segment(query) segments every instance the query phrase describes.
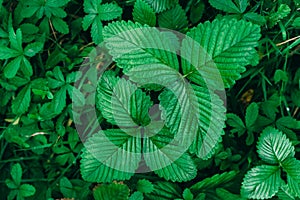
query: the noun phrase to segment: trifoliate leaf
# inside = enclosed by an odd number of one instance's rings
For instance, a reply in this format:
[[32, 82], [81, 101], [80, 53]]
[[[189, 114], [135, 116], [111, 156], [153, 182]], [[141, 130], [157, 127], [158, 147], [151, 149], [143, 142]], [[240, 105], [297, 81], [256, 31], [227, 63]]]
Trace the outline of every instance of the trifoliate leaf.
[[[240, 74], [245, 71], [245, 66], [251, 64], [251, 61], [256, 54], [255, 48], [258, 44], [257, 42], [261, 35], [259, 26], [242, 20], [238, 21], [234, 19], [229, 20], [225, 19], [217, 19], [212, 22], [205, 22], [204, 24], [200, 24], [195, 28], [194, 28], [186, 35], [191, 38], [185, 38], [182, 43], [181, 56], [184, 58], [182, 62], [183, 72], [188, 79], [200, 85], [211, 85], [215, 88], [221, 88], [223, 83], [226, 88], [230, 87], [235, 81], [240, 78]], [[222, 80], [218, 77], [221, 76]]]
[[145, 0], [155, 11], [156, 12], [158, 13], [171, 8], [173, 6], [177, 4], [178, 2], [178, 0]]
[[138, 22], [143, 25], [143, 24], [147, 24], [150, 26], [155, 26], [156, 24], [156, 16], [154, 10], [143, 0], [137, 0], [135, 4], [134, 5], [134, 9], [132, 14], [135, 22]]
[[261, 165], [253, 168], [247, 173], [242, 184], [241, 193], [242, 196], [247, 198], [260, 199], [264, 199], [273, 197], [278, 191], [281, 183], [280, 173], [280, 169], [279, 166], [278, 166]]
[[17, 115], [25, 113], [28, 109], [31, 101], [31, 85], [27, 85], [19, 92], [17, 96], [12, 102], [12, 112]]
[[103, 40], [102, 30], [103, 30], [102, 20], [106, 20], [107, 21], [112, 20], [122, 15], [122, 10], [117, 4], [109, 3], [108, 3], [101, 5], [102, 0], [95, 0], [97, 1], [91, 0], [84, 0], [84, 12], [88, 14], [84, 18], [82, 24], [83, 30], [87, 30], [90, 25], [92, 25], [91, 31], [91, 35], [93, 40], [96, 44], [100, 44]]
[[185, 12], [181, 6], [177, 4], [176, 6], [163, 12], [158, 15], [158, 22], [159, 26], [164, 28], [181, 31], [182, 29], [187, 28], [188, 24], [188, 21]]
[[263, 131], [260, 137], [257, 145], [258, 151], [258, 153], [261, 159], [266, 162], [272, 164], [276, 164], [283, 161], [287, 158], [289, 157], [293, 157], [295, 154], [294, 148], [292, 144], [283, 133], [274, 128], [270, 127], [266, 127]]
[[110, 183], [112, 184], [106, 185], [100, 185], [98, 186], [94, 189], [93, 193], [95, 200], [107, 200], [111, 199], [118, 200], [123, 200], [128, 199], [129, 193], [129, 189], [126, 185], [122, 184]]
[[[155, 64], [150, 67], [146, 65], [138, 66], [134, 68], [127, 74], [132, 81], [136, 82], [140, 85], [144, 85], [148, 83], [156, 83], [164, 86], [174, 93], [182, 109], [179, 109], [175, 112], [168, 112], [169, 114], [167, 121], [174, 121], [179, 122], [173, 125], [170, 123], [165, 123], [170, 127], [171, 133], [175, 134], [175, 139], [176, 145], [178, 145], [176, 154], [172, 155], [173, 157], [173, 161], [177, 159], [180, 152], [184, 154], [186, 148], [188, 148], [194, 139], [197, 133], [198, 128], [199, 106], [197, 101], [197, 97], [194, 92], [190, 84], [185, 81], [180, 73], [174, 69], [165, 65]], [[169, 100], [162, 99], [165, 97], [161, 97], [158, 99], [162, 102]], [[173, 147], [169, 146], [170, 152], [174, 151]], [[179, 116], [182, 119], [177, 120]], [[163, 108], [164, 110], [167, 108]], [[167, 149], [164, 151], [168, 151]]]

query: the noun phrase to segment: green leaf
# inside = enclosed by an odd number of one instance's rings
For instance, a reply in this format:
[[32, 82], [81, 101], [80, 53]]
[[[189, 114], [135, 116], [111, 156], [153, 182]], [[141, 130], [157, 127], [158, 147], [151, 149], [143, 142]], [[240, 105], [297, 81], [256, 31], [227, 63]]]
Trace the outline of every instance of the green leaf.
[[258, 151], [258, 153], [261, 159], [266, 162], [272, 164], [276, 164], [283, 161], [287, 158], [289, 157], [293, 157], [295, 155], [294, 148], [291, 143], [284, 134], [276, 129], [271, 127], [266, 127], [263, 131], [260, 137], [257, 145]]
[[56, 30], [61, 33], [64, 34], [68, 34], [69, 32], [69, 28], [66, 22], [64, 21], [60, 18], [56, 17], [52, 17], [51, 19], [53, 26], [55, 29]]
[[103, 28], [101, 20], [99, 16], [96, 16], [92, 24], [91, 33], [92, 38], [95, 43], [96, 44], [100, 44], [103, 40], [103, 35], [102, 30]]
[[29, 44], [25, 47], [24, 52], [25, 55], [31, 57], [32, 57], [43, 49], [43, 43], [39, 42], [36, 42]]
[[138, 191], [136, 192], [134, 192], [129, 198], [129, 200], [144, 200], [144, 198], [143, 193], [142, 193]]
[[68, 85], [67, 88], [69, 94], [72, 100], [73, 104], [73, 106], [83, 106], [85, 103], [85, 98], [83, 93], [77, 88], [70, 85]]
[[275, 84], [281, 81], [286, 82], [289, 80], [287, 73], [285, 71], [278, 69], [275, 71], [274, 78], [274, 80]]
[[296, 158], [286, 158], [282, 163], [283, 170], [287, 173], [287, 175], [288, 187], [291, 193], [298, 197], [300, 197], [300, 161], [295, 159]]
[[104, 73], [104, 75], [102, 76], [97, 89], [97, 94], [98, 100], [97, 105], [105, 119], [112, 124], [117, 125], [121, 127], [136, 127], [140, 125], [147, 125], [150, 121], [148, 114], [149, 109], [152, 105], [150, 98], [135, 85], [124, 79], [115, 78], [112, 74]]
[[[147, 65], [138, 66], [134, 68], [127, 74], [132, 81], [136, 82], [141, 85], [143, 85], [151, 83], [155, 83], [164, 86], [174, 93], [181, 107], [174, 112], [167, 112], [169, 113], [166, 121], [173, 122], [175, 121], [179, 123], [174, 124], [166, 122], [167, 126], [170, 126], [171, 133], [175, 134], [175, 141], [178, 145], [177, 150], [176, 154], [172, 155], [173, 161], [177, 159], [180, 152], [184, 152], [185, 149], [189, 147], [197, 133], [198, 128], [198, 124], [199, 106], [197, 102], [197, 97], [194, 92], [190, 84], [187, 83], [182, 76], [182, 75], [172, 68], [165, 65], [155, 64], [150, 67]], [[173, 153], [174, 151], [173, 146], [168, 146], [170, 147], [166, 147], [165, 152], [169, 151]], [[159, 98], [161, 102], [169, 100]], [[180, 120], [177, 119], [181, 116]]]
[[243, 17], [247, 20], [251, 22], [262, 26], [263, 25], [267, 22], [266, 21], [265, 17], [260, 15], [256, 13], [250, 12], [249, 12], [245, 14], [244, 15]]
[[[119, 129], [109, 130], [101, 131], [95, 134], [91, 137], [85, 142], [85, 148], [83, 152], [81, 163], [81, 173], [84, 180], [92, 182], [110, 182], [114, 180], [128, 180], [133, 174], [137, 168], [139, 164], [141, 157], [141, 143], [139, 137], [133, 137]], [[139, 134], [139, 130], [131, 130], [130, 134], [136, 133], [134, 134]]]
[[0, 46], [0, 59], [7, 59], [19, 56], [21, 53], [19, 51], [12, 49], [9, 48], [4, 46]]
[[63, 18], [67, 16], [67, 13], [61, 8], [56, 7], [52, 7], [51, 10], [51, 14], [55, 17], [59, 18]]
[[254, 102], [252, 103], [247, 107], [246, 112], [245, 120], [247, 129], [251, 131], [253, 131], [255, 127], [255, 123], [258, 117], [259, 113], [258, 114], [259, 110], [259, 109], [258, 105]]
[[298, 121], [294, 118], [290, 116], [285, 116], [287, 117], [283, 117], [279, 118], [276, 122], [276, 126], [278, 129], [282, 129], [284, 127], [291, 129], [300, 129], [300, 121]]
[[99, 16], [100, 19], [104, 21], [109, 21], [117, 18], [121, 16], [122, 14], [122, 8], [120, 8], [117, 4], [111, 3], [108, 3], [101, 5], [98, 10]]
[[[177, 146], [172, 144], [170, 137], [169, 139], [170, 134], [168, 129], [164, 128], [154, 136], [149, 138], [144, 138], [143, 148], [144, 158], [147, 165], [152, 170], [159, 176], [164, 178], [167, 180], [175, 181], [179, 182], [191, 180], [196, 176], [197, 172], [196, 167], [193, 161], [190, 156], [186, 153], [181, 153], [180, 151], [176, 150]], [[168, 148], [164, 148], [167, 144], [171, 146]]]
[[147, 24], [150, 26], [155, 26], [156, 24], [156, 16], [154, 10], [143, 0], [137, 0], [135, 4], [134, 5], [134, 9], [132, 14], [135, 22], [138, 22], [143, 25], [146, 24]]
[[50, 7], [60, 7], [64, 6], [69, 2], [71, 1], [69, 0], [47, 0], [46, 5]]
[[175, 30], [181, 30], [187, 28], [188, 24], [187, 16], [186, 16], [185, 12], [181, 6], [177, 4], [176, 6], [159, 14], [158, 17], [158, 22], [159, 26], [165, 28]]
[[10, 172], [12, 179], [17, 186], [19, 186], [21, 183], [22, 173], [22, 169], [20, 164], [18, 163], [17, 163], [13, 165]]
[[121, 184], [111, 183], [113, 184], [105, 185], [101, 185], [96, 188], [93, 192], [93, 193], [95, 200], [104, 200], [109, 199], [122, 200], [128, 199], [129, 193], [129, 189], [126, 185], [122, 184]]
[[248, 4], [248, 0], [236, 0], [236, 3], [239, 7], [241, 13], [245, 12], [246, 9]]
[[20, 67], [21, 63], [23, 59], [23, 56], [18, 56], [7, 64], [4, 69], [4, 74], [6, 78], [11, 78], [15, 77]]
[[114, 61], [116, 61], [119, 67], [124, 68], [125, 73], [131, 69], [137, 66], [148, 64], [166, 64], [171, 67], [175, 69], [179, 69], [179, 65], [178, 60], [176, 55], [176, 51], [179, 45], [178, 40], [175, 35], [169, 32], [159, 32], [156, 28], [145, 25], [144, 26], [138, 23], [128, 22], [123, 21], [119, 22], [114, 22], [105, 27], [103, 34], [106, 44], [112, 56]]
[[84, 0], [83, 6], [85, 14], [86, 13], [90, 13], [97, 14], [98, 12], [98, 7], [102, 2], [102, 0]]
[[202, 1], [197, 2], [195, 5], [194, 5], [191, 7], [189, 19], [192, 23], [197, 24], [195, 23], [199, 22], [203, 15], [205, 8], [205, 3]]
[[53, 111], [57, 114], [61, 113], [64, 108], [65, 108], [66, 104], [66, 94], [67, 88], [65, 87], [63, 87], [55, 93], [54, 96], [53, 100], [51, 102], [51, 107]]
[[23, 114], [28, 110], [31, 100], [31, 85], [27, 85], [19, 92], [17, 96], [12, 102], [12, 112], [17, 115]]
[[60, 185], [60, 190], [64, 197], [70, 198], [74, 198], [75, 196], [76, 195], [74, 189], [73, 191], [73, 186], [71, 182], [67, 179], [69, 178], [63, 177], [60, 180], [59, 187]]
[[172, 7], [177, 4], [178, 4], [178, 0], [145, 0], [155, 11], [156, 12], [158, 13], [168, 9]]
[[194, 92], [198, 99], [199, 114], [198, 123], [199, 128], [198, 129], [196, 137], [193, 142], [190, 148], [190, 152], [195, 153], [200, 158], [205, 160], [211, 157], [214, 153], [218, 143], [221, 142], [222, 138], [221, 136], [224, 134], [223, 129], [225, 126], [225, 120], [226, 114], [225, 116], [226, 108], [222, 105], [224, 104], [220, 97], [209, 90], [207, 88], [191, 84]]
[[246, 174], [242, 184], [241, 193], [242, 196], [247, 198], [262, 199], [270, 198], [274, 196], [278, 191], [281, 183], [280, 173], [280, 169], [279, 166], [278, 166], [261, 165], [253, 168]]
[[239, 138], [241, 136], [245, 133], [246, 129], [246, 128], [243, 122], [240, 117], [235, 114], [231, 113], [230, 113], [228, 114], [227, 115], [227, 121], [226, 121], [228, 125], [230, 125], [232, 127], [230, 131], [232, 133], [237, 133]]
[[296, 17], [298, 18], [295, 18], [292, 24], [292, 26], [296, 28], [300, 28], [300, 17]]
[[21, 71], [22, 71], [24, 75], [29, 77], [33, 75], [32, 65], [31, 64], [28, 59], [24, 56], [22, 56], [23, 58], [22, 57], [21, 67]]
[[90, 15], [85, 15], [82, 22], [82, 26], [84, 31], [85, 31], [90, 27], [97, 15], [93, 14], [88, 14]]
[[29, 184], [22, 184], [19, 189], [19, 195], [23, 197], [27, 197], [32, 196], [34, 195], [36, 191], [35, 187]]
[[232, 171], [229, 172], [225, 172], [221, 174], [216, 174], [211, 177], [205, 179], [191, 186], [190, 188], [193, 193], [198, 193], [201, 191], [210, 189], [215, 188], [219, 186], [229, 182], [235, 178], [238, 172]]
[[182, 194], [181, 188], [177, 185], [173, 183], [169, 182], [156, 182], [154, 185], [154, 190], [153, 192], [149, 194], [145, 194], [146, 197], [150, 199], [158, 199], [159, 197], [159, 200], [167, 200], [181, 198], [181, 194]]
[[[40, 12], [41, 8], [40, 2], [39, 0], [36, 0], [32, 1], [24, 1], [23, 5], [22, 10], [21, 16], [27, 18], [31, 17], [39, 10]], [[39, 16], [39, 20], [41, 17], [43, 16]]]
[[277, 195], [280, 200], [295, 200], [294, 195], [290, 193], [289, 188], [287, 184], [284, 184], [286, 185], [281, 186], [279, 191], [278, 191]]
[[183, 199], [186, 200], [193, 200], [194, 199], [194, 195], [193, 194], [190, 190], [191, 189], [187, 188], [183, 191]]
[[240, 10], [235, 3], [234, 4], [232, 0], [209, 0], [209, 3], [215, 8], [221, 10], [225, 12], [232, 13], [240, 13], [244, 12]]
[[137, 186], [137, 190], [143, 193], [151, 193], [154, 189], [154, 188], [153, 184], [149, 181], [145, 179], [140, 179], [139, 181], [138, 179]]
[[217, 188], [216, 191], [217, 196], [222, 200], [245, 200], [247, 199], [243, 198], [239, 195], [230, 193], [230, 192], [223, 188]]
[[8, 188], [12, 189], [16, 189], [19, 188], [19, 184], [18, 186], [14, 181], [10, 179], [6, 179], [5, 181], [5, 185], [6, 184]]
[[[186, 35], [190, 38], [185, 38], [182, 43], [181, 55], [184, 59], [182, 60], [183, 72], [187, 77], [190, 80], [200, 85], [204, 85], [211, 84], [213, 87], [218, 88], [222, 87], [222, 84], [227, 88], [234, 84], [235, 80], [239, 79], [241, 73], [245, 71], [245, 66], [251, 64], [251, 61], [256, 54], [255, 46], [257, 46], [257, 42], [260, 37], [260, 30], [259, 26], [253, 24], [242, 20], [238, 21], [234, 19], [229, 20], [225, 19], [217, 19], [212, 22], [205, 22], [204, 24], [200, 24], [195, 28], [194, 28]], [[188, 59], [193, 62], [189, 64]], [[224, 80], [220, 80], [219, 76]]]
[[12, 27], [9, 32], [9, 39], [11, 46], [11, 48], [16, 50], [20, 52], [24, 51], [23, 50], [22, 43], [22, 33], [20, 27], [18, 30], [17, 28], [16, 34], [13, 29]]
[[277, 24], [277, 23], [286, 17], [290, 14], [291, 10], [289, 6], [285, 4], [280, 4], [280, 6], [278, 8], [277, 12], [271, 13], [268, 18], [268, 23], [271, 28]]

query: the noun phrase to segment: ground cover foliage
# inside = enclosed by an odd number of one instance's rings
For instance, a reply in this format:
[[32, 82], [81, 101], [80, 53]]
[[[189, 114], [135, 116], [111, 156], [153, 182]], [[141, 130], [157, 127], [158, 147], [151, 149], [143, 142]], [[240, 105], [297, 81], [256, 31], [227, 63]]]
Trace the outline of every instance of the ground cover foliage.
[[[300, 199], [300, 110], [300, 33], [300, 0], [294, 0], [102, 0], [1, 0], [0, 15], [0, 157], [0, 199], [91, 199], [102, 200], [182, 199], [186, 200], [274, 199]], [[114, 61], [96, 85], [95, 105], [98, 121], [102, 129], [86, 139], [84, 146], [74, 126], [79, 120], [73, 105], [80, 106], [92, 102], [81, 93], [74, 83], [84, 60], [94, 48], [104, 41]], [[225, 105], [218, 94], [211, 93], [206, 80], [213, 82], [213, 76], [203, 77], [196, 69], [209, 69], [211, 61], [218, 71], [227, 96]], [[162, 150], [178, 135], [187, 135], [195, 131], [187, 149], [181, 152], [172, 147]], [[101, 150], [100, 146], [108, 145], [106, 138], [119, 148], [114, 154], [120, 159], [109, 160], [112, 155]], [[180, 40], [176, 34], [151, 28], [153, 27], [167, 28], [189, 36]], [[100, 162], [94, 155], [99, 155], [117, 167], [113, 168]], [[133, 173], [140, 167], [141, 159], [148, 170], [148, 173]], [[159, 104], [159, 113], [148, 112], [154, 104]], [[96, 130], [93, 123], [84, 128], [87, 133]], [[86, 83], [85, 89], [90, 90], [90, 83]], [[155, 64], [151, 68], [143, 64]], [[158, 47], [146, 49], [147, 45]], [[198, 44], [204, 49], [197, 49]], [[175, 157], [168, 157], [169, 153]]]

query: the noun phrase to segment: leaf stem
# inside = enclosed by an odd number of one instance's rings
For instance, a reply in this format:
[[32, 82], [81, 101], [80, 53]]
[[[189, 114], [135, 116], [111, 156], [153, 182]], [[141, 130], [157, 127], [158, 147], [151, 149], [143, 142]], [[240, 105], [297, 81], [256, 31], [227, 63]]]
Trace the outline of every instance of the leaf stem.
[[280, 46], [287, 43], [291, 41], [298, 40], [296, 39], [300, 38], [300, 34], [299, 36], [297, 36], [287, 40], [280, 43], [276, 44], [276, 46]]

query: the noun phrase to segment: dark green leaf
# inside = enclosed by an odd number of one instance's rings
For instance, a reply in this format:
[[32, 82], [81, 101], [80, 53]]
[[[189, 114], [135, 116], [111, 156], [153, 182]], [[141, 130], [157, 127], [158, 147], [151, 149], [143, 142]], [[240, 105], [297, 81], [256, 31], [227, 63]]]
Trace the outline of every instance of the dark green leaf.
[[143, 24], [147, 24], [150, 26], [155, 26], [156, 24], [156, 16], [154, 10], [143, 0], [137, 0], [134, 6], [134, 9], [132, 14], [135, 22], [138, 22], [143, 25]]

